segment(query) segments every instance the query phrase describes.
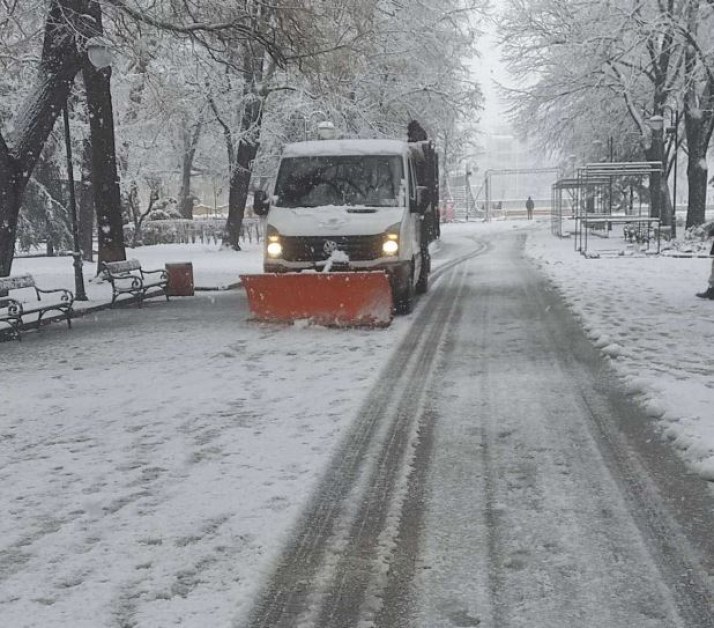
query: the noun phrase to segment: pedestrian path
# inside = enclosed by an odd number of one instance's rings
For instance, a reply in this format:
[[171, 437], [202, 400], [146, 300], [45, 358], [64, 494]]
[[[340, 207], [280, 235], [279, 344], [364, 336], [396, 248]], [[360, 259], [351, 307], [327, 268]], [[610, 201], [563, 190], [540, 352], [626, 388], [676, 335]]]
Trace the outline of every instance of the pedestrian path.
[[[86, 292], [88, 297], [86, 301], [74, 301], [72, 308], [72, 319], [80, 318], [100, 311], [112, 308], [112, 295], [111, 286], [108, 282], [100, 280], [95, 277], [86, 283]], [[240, 288], [240, 281], [224, 287], [214, 286], [194, 286], [194, 292], [206, 292], [230, 290]], [[37, 314], [24, 316], [21, 330], [23, 334], [37, 329]], [[131, 295], [127, 295], [116, 299], [115, 307], [138, 307], [136, 298]], [[42, 326], [57, 322], [66, 323], [66, 318], [62, 313], [47, 314], [43, 317]], [[8, 325], [7, 329], [0, 327], [0, 342], [13, 338], [8, 332], [12, 329]], [[164, 296], [163, 291], [157, 290], [149, 293], [144, 298], [150, 301], [155, 298]], [[169, 298], [186, 298], [173, 296]]]

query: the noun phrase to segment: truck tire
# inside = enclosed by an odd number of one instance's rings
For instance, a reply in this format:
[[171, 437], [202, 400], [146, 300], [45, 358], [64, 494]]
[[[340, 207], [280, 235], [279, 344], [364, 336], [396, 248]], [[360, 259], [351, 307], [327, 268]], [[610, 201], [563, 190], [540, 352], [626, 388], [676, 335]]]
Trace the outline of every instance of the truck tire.
[[408, 314], [413, 311], [416, 292], [414, 282], [414, 274], [413, 265], [405, 283], [395, 285], [394, 293], [393, 295], [395, 312], [400, 315]]
[[416, 283], [415, 290], [416, 294], [424, 294], [428, 291], [429, 283], [429, 277], [431, 266], [430, 254], [429, 254], [428, 250], [422, 250], [422, 262], [419, 277]]

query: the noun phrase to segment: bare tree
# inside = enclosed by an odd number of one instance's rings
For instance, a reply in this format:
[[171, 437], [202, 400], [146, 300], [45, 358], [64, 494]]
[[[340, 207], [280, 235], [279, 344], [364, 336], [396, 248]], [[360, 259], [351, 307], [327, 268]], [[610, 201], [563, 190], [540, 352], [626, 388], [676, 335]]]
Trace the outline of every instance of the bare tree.
[[178, 209], [184, 219], [193, 219], [194, 196], [191, 191], [191, 186], [193, 166], [199, 142], [203, 128], [203, 120], [200, 118], [192, 124], [186, 119], [181, 134], [182, 143], [181, 160], [181, 179], [178, 197]]
[[260, 145], [260, 135], [267, 90], [261, 88], [264, 78], [266, 60], [254, 46], [247, 44], [243, 48], [243, 59], [244, 65], [241, 75], [241, 97], [236, 99], [239, 108], [238, 117], [238, 126], [235, 132], [216, 103], [216, 99], [211, 96], [209, 102], [217, 121], [222, 128], [227, 151], [229, 168], [229, 186], [228, 215], [223, 244], [240, 251], [240, 235], [252, 172], [252, 166]]
[[684, 96], [683, 100], [688, 158], [687, 174], [689, 186], [688, 205], [686, 226], [690, 227], [705, 223], [705, 215], [708, 179], [707, 155], [714, 130], [714, 55], [711, 51], [711, 41], [710, 34], [714, 21], [714, 5], [711, 1], [689, 0], [685, 5], [684, 18], [682, 22], [681, 33], [685, 53], [684, 74]]
[[[671, 18], [681, 5], [673, 0], [617, 1], [605, 3], [584, 3], [573, 5], [565, 0], [510, 0], [510, 9], [503, 22], [503, 43], [509, 65], [524, 87], [510, 90], [513, 116], [521, 122], [521, 129], [537, 135], [551, 148], [589, 154], [592, 140], [612, 137], [622, 151], [632, 144], [624, 138], [638, 136], [641, 150], [647, 160], [663, 160], [667, 172], [673, 162], [673, 155], [665, 153], [648, 124], [648, 118], [665, 113], [665, 107], [672, 102], [681, 74], [683, 56], [676, 26]], [[657, 197], [666, 200], [662, 217], [666, 225], [671, 221], [671, 204], [666, 176], [653, 178], [652, 186], [662, 186]]]
[[[86, 93], [90, 132], [92, 188], [94, 193], [99, 254], [97, 261], [99, 271], [103, 262], [109, 262], [127, 259], [123, 237], [123, 227], [119, 181], [117, 163], [113, 108], [111, 90], [111, 67], [96, 69], [86, 54], [82, 58], [82, 74]], [[95, 36], [100, 36], [104, 33], [101, 8], [97, 1], [92, 0], [88, 7], [88, 13], [93, 19]]]
[[[239, 3], [209, 0], [48, 0], [47, 10], [42, 57], [38, 61], [37, 85], [24, 104], [12, 107], [15, 133], [9, 142], [0, 134], [0, 270], [9, 273], [22, 192], [46, 138], [66, 101], [76, 74], [82, 71], [88, 108], [91, 167], [82, 171], [91, 173], [101, 262], [125, 257], [119, 206], [120, 193], [110, 87], [112, 70], [98, 70], [88, 63], [83, 51], [87, 38], [105, 33], [122, 49], [151, 52], [143, 62], [141, 85], [129, 95], [128, 114], [119, 118], [122, 133], [136, 123], [133, 137], [121, 137], [119, 161], [122, 171], [139, 171], [147, 161], [134, 159], [134, 138], [142, 136], [141, 124], [151, 117], [159, 89], [169, 88], [199, 96], [208, 76], [216, 123], [209, 128], [205, 119], [191, 119], [181, 155], [181, 198], [190, 198], [191, 165], [199, 150], [199, 139], [218, 129], [225, 141], [229, 165], [229, 213], [225, 243], [237, 248], [253, 167], [264, 138], [263, 120], [270, 120], [269, 142], [288, 137], [282, 129], [296, 122], [306, 129], [314, 111], [333, 118], [352, 134], [402, 135], [407, 121], [418, 112], [433, 135], [439, 134], [445, 121], [452, 133], [455, 121], [479, 100], [478, 89], [468, 81], [461, 57], [470, 51], [475, 31], [467, 15], [484, 0], [417, 0], [406, 5], [395, 0], [338, 0], [298, 3], [287, 0], [249, 0]], [[206, 74], [200, 81], [183, 71], [163, 73], [175, 77], [174, 84], [157, 80], [146, 90], [153, 65], [157, 75], [173, 62], [157, 53], [195, 54], [195, 69]], [[156, 168], [153, 175], [178, 166], [166, 138], [157, 133], [154, 142], [141, 147]], [[165, 111], [167, 120], [181, 107]]]
[[88, 8], [86, 0], [51, 0], [45, 22], [42, 55], [33, 89], [15, 116], [13, 135], [8, 143], [0, 133], [0, 275], [10, 275], [12, 265], [17, 224], [23, 193], [47, 138], [67, 100], [75, 76], [79, 69], [80, 60], [76, 39], [92, 35], [92, 29], [82, 17]]

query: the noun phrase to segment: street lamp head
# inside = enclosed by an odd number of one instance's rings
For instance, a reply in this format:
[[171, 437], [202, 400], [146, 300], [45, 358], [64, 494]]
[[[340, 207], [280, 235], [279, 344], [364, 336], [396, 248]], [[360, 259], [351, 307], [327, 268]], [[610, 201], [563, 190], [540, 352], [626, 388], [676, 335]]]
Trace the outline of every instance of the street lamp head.
[[85, 46], [89, 59], [93, 66], [98, 69], [101, 69], [109, 67], [113, 64], [114, 58], [111, 50], [111, 46], [107, 39], [100, 37], [92, 37], [86, 41]]
[[306, 142], [308, 139], [308, 131], [310, 126], [310, 123], [315, 116], [321, 116], [325, 121], [329, 118], [328, 114], [321, 110], [314, 110], [308, 113], [300, 112], [296, 112], [302, 116], [304, 124], [304, 138]]
[[336, 129], [333, 123], [328, 121], [323, 121], [318, 124], [318, 135], [319, 139], [326, 140], [331, 139], [335, 139], [337, 134]]

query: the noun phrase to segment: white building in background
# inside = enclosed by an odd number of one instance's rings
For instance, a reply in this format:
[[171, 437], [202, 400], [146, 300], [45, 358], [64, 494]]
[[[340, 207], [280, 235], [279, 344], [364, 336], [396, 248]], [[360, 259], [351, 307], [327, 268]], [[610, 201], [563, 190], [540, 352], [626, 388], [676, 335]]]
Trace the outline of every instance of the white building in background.
[[484, 199], [483, 180], [490, 171], [490, 195], [492, 202], [500, 202], [506, 208], [520, 208], [529, 196], [543, 204], [550, 204], [551, 185], [557, 180], [557, 172], [545, 172], [541, 171], [551, 167], [548, 159], [536, 146], [518, 139], [512, 134], [504, 130], [500, 132], [485, 133], [483, 137], [484, 152], [478, 157], [478, 173], [482, 181], [474, 181], [471, 186], [481, 189], [477, 198], [477, 203]]

